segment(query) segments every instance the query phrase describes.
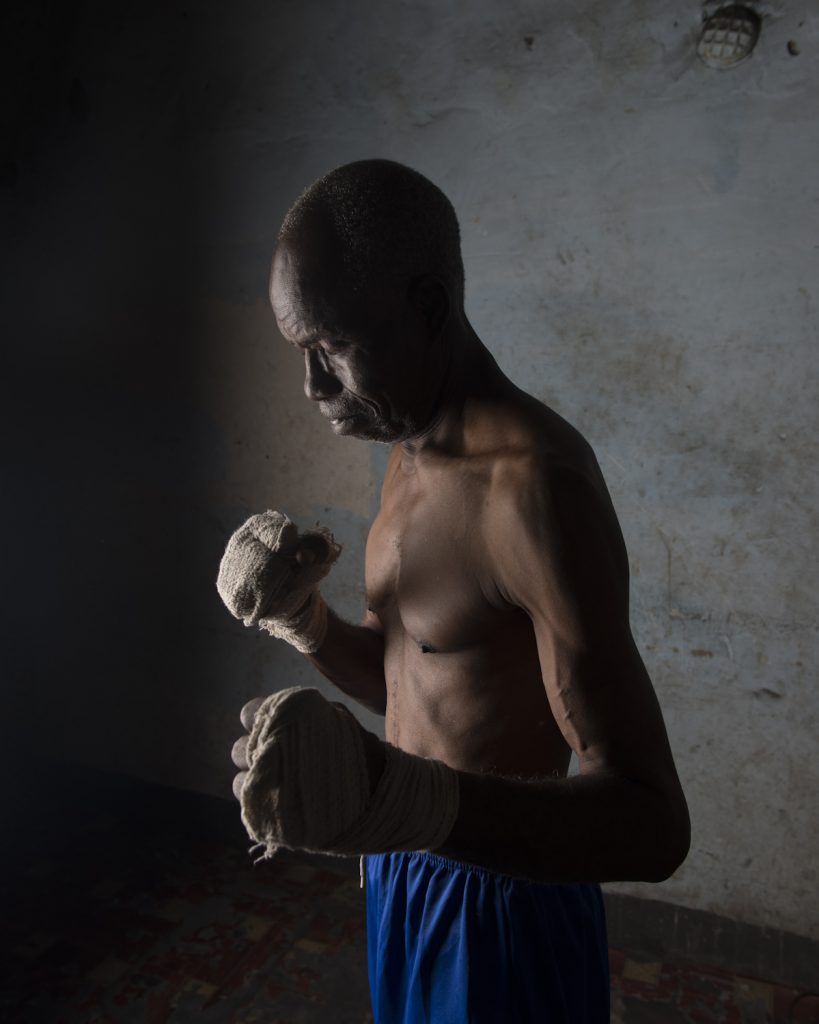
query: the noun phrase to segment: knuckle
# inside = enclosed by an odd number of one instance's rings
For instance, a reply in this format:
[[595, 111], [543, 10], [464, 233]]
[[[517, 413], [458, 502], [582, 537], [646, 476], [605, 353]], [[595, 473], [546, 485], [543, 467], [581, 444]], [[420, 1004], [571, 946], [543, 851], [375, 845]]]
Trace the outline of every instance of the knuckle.
[[234, 763], [237, 767], [243, 768], [247, 768], [247, 737], [243, 737], [234, 742], [231, 752], [231, 756]]
[[265, 698], [255, 698], [243, 706], [240, 713], [240, 718], [242, 723], [249, 732], [251, 728], [257, 712]]

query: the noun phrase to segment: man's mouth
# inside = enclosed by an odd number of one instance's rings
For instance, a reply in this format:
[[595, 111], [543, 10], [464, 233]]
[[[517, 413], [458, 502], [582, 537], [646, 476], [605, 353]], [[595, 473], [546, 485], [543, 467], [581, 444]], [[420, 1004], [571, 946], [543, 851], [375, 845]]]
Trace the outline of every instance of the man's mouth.
[[334, 409], [325, 407], [320, 410], [324, 416], [329, 419], [332, 424], [336, 424], [361, 415], [361, 409], [354, 408], [340, 409]]
[[342, 408], [321, 407], [321, 412], [329, 421], [332, 426], [336, 427], [349, 420], [358, 420], [363, 419], [369, 422], [380, 419], [380, 410], [372, 403], [368, 401], [353, 407]]

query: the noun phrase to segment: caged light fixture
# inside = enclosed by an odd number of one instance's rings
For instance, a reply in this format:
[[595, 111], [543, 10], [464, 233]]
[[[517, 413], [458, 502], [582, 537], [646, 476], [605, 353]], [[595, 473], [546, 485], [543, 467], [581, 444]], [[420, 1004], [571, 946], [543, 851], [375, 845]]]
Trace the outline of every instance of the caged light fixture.
[[707, 66], [719, 69], [727, 69], [735, 66], [749, 57], [757, 42], [761, 26], [760, 16], [751, 8], [743, 5], [730, 4], [719, 8], [704, 21], [702, 31], [697, 50], [699, 56]]

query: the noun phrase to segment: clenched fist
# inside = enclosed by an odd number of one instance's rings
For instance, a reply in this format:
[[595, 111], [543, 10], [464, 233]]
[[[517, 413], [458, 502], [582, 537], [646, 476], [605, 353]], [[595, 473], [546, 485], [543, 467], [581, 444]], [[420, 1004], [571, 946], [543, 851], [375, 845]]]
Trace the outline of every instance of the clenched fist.
[[241, 804], [243, 822], [250, 836], [271, 856], [281, 847], [342, 855], [434, 848], [447, 838], [458, 812], [458, 773], [441, 762], [407, 753], [384, 742], [364, 729], [344, 705], [327, 699], [315, 688], [291, 687], [248, 703], [241, 711], [242, 723], [249, 732], [233, 745], [232, 758], [239, 770], [233, 788]]
[[323, 529], [299, 533], [294, 523], [282, 512], [270, 510], [251, 517], [230, 537], [220, 565], [216, 587], [229, 611], [247, 626], [258, 624], [274, 636], [286, 640], [303, 653], [312, 653], [320, 646], [326, 633], [327, 609], [318, 590], [318, 584], [327, 574], [341, 551], [329, 532]]

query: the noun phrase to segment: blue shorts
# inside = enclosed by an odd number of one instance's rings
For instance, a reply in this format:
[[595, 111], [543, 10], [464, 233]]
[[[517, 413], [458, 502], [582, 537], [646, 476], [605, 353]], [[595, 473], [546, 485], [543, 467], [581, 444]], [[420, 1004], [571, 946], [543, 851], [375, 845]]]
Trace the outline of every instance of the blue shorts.
[[609, 977], [605, 915], [600, 886], [593, 884], [536, 884], [424, 853], [395, 853], [366, 856], [368, 952], [370, 985], [375, 1024], [609, 1024]]

